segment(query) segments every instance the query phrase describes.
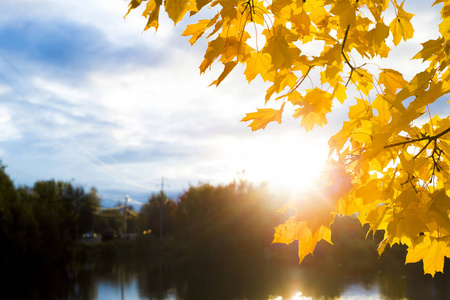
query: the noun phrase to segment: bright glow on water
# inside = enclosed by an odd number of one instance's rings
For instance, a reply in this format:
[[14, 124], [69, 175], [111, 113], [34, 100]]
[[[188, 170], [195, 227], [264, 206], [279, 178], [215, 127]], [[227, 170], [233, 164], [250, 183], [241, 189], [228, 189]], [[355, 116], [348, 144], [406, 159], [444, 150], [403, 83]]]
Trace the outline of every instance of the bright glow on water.
[[[303, 296], [303, 294], [302, 292], [298, 292], [291, 298], [286, 299], [289, 300], [312, 300], [312, 298], [310, 297]], [[283, 298], [282, 296], [278, 296], [274, 298], [269, 296], [268, 300], [283, 300]]]
[[[359, 299], [370, 300], [377, 300], [382, 298], [378, 285], [371, 286], [370, 289], [367, 289], [362, 286], [358, 284], [354, 284], [349, 286], [342, 292], [341, 296], [334, 300], [355, 300]], [[268, 300], [311, 300], [314, 298], [310, 297], [304, 296], [302, 292], [298, 292], [291, 298], [284, 299], [282, 296], [273, 297], [269, 296]]]
[[349, 286], [344, 290], [339, 299], [346, 300], [354, 300], [364, 298], [362, 299], [368, 300], [382, 299], [380, 292], [379, 287], [378, 285], [371, 286], [370, 289], [366, 289], [362, 287], [363, 286], [356, 284], [354, 284]]
[[312, 300], [312, 298], [310, 297], [306, 297], [302, 295], [302, 292], [298, 292], [293, 296], [292, 300]]

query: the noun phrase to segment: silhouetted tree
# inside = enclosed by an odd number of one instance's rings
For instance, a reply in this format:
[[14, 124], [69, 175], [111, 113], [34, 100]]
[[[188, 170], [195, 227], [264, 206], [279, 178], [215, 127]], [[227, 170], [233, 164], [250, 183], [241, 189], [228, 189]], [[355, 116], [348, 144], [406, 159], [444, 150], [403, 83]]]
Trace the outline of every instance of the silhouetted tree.
[[153, 194], [149, 199], [147, 203], [143, 205], [139, 214], [139, 223], [140, 231], [151, 229], [151, 234], [155, 237], [160, 238], [161, 218], [161, 204], [163, 208], [162, 213], [163, 223], [163, 237], [168, 237], [173, 233], [174, 227], [174, 214], [176, 206], [175, 202], [167, 197], [163, 192], [158, 194]]
[[81, 202], [79, 204], [79, 222], [78, 220], [79, 228], [79, 233], [92, 232], [98, 232], [97, 224], [95, 224], [95, 214], [100, 208], [100, 198], [96, 189], [96, 188], [92, 187], [90, 191], [81, 198]]
[[276, 222], [276, 214], [274, 208], [277, 204], [264, 186], [256, 188], [246, 182], [234, 183], [228, 185], [215, 187], [208, 184], [204, 184], [197, 187], [191, 187], [180, 197], [176, 212], [177, 230], [177, 240], [184, 244], [186, 259], [194, 261], [200, 260], [212, 263], [227, 261], [231, 258], [242, 257], [252, 257], [262, 254], [273, 238], [273, 227]]
[[37, 181], [32, 188], [24, 186], [15, 188], [13, 183], [5, 171], [5, 167], [0, 163], [0, 263], [5, 269], [26, 268], [31, 264], [65, 262], [70, 261], [74, 253], [74, 245], [80, 238], [81, 232], [93, 226], [93, 213], [98, 207], [100, 201], [94, 188], [87, 195], [81, 187], [74, 187], [71, 183], [53, 180], [45, 181]]

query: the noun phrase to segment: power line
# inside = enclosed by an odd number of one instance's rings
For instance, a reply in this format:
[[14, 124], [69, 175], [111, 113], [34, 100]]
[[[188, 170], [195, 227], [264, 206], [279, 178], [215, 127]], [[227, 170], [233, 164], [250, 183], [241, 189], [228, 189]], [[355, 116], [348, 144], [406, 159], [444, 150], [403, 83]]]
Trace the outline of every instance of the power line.
[[7, 64], [18, 74], [31, 86], [37, 91], [39, 92], [39, 91], [35, 86], [31, 84], [28, 80], [12, 63], [2, 52], [3, 51], [0, 51], [0, 55]]

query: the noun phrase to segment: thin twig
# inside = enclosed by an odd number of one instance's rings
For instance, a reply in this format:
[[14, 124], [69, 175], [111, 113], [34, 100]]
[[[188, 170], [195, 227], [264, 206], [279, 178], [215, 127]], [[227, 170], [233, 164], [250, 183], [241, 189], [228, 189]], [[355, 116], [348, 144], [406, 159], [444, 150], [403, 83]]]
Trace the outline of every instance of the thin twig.
[[287, 96], [293, 92], [298, 89], [298, 88], [308, 76], [308, 75], [313, 67], [315, 66], [313, 65], [309, 65], [309, 68], [307, 72], [300, 78], [298, 80], [295, 86], [295, 87], [290, 90], [285, 94], [277, 97], [276, 100], [280, 99]]

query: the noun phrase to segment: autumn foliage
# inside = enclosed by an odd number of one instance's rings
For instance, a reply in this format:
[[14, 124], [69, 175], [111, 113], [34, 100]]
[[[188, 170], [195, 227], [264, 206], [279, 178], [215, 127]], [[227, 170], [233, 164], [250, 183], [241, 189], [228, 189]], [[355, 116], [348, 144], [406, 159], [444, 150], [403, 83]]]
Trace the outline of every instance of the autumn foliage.
[[[215, 16], [187, 25], [183, 35], [189, 36], [191, 45], [204, 36], [208, 44], [200, 69], [203, 73], [215, 63], [223, 66], [223, 73], [212, 84], [219, 85], [238, 63], [244, 66], [246, 79], [250, 82], [259, 76], [270, 85], [264, 99], [266, 107], [247, 114], [242, 121], [250, 121], [251, 130], [263, 129], [272, 121], [281, 122], [285, 105], [291, 105], [295, 110], [293, 117], [301, 119], [301, 125], [308, 131], [327, 124], [327, 115], [338, 105], [349, 105], [348, 119], [343, 122], [342, 129], [329, 139], [330, 161], [322, 179], [319, 191], [306, 196], [313, 200], [287, 204], [285, 208], [295, 208], [298, 214], [276, 228], [274, 242], [289, 244], [298, 239], [300, 261], [315, 248], [316, 243], [322, 239], [330, 241], [330, 225], [336, 215], [351, 215], [357, 213], [361, 223], [370, 225], [370, 232], [384, 230], [384, 237], [377, 250], [381, 254], [388, 245], [399, 243], [409, 246], [406, 263], [422, 261], [425, 273], [443, 272], [444, 257], [450, 257], [450, 183], [449, 179], [450, 123], [449, 117], [431, 113], [429, 106], [450, 92], [448, 60], [450, 56], [450, 0], [436, 0], [433, 5], [441, 6], [441, 22], [436, 30], [437, 38], [421, 42], [422, 48], [413, 58], [423, 61], [423, 70], [409, 79], [393, 68], [379, 68], [374, 62], [389, 57], [391, 48], [413, 37], [412, 16], [398, 0], [204, 0], [132, 0], [129, 9], [145, 6], [143, 14], [148, 20], [145, 29], [158, 28], [159, 11], [163, 8], [176, 24], [186, 15], [193, 16], [202, 9], [208, 9]], [[423, 5], [431, 5], [424, 0]]]

